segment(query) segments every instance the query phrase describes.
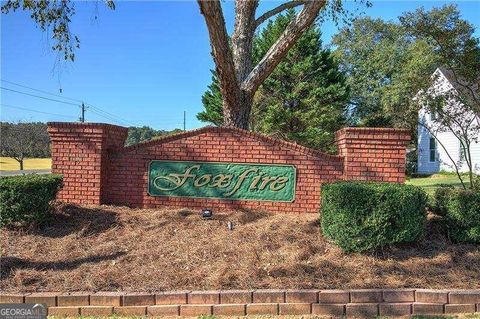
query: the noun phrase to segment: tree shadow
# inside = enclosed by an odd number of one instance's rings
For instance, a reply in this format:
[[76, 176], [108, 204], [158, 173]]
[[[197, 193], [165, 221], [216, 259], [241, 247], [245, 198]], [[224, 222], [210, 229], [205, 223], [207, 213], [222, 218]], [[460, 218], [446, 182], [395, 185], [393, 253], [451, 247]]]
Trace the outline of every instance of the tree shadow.
[[0, 257], [0, 263], [1, 267], [0, 276], [1, 280], [8, 278], [12, 274], [14, 270], [21, 269], [27, 269], [40, 271], [53, 270], [55, 271], [60, 270], [69, 270], [74, 269], [86, 263], [97, 263], [108, 260], [113, 260], [126, 254], [126, 252], [121, 251], [112, 254], [89, 256], [66, 261], [51, 261], [53, 262], [36, 261], [15, 257]]
[[78, 238], [92, 236], [98, 234], [115, 227], [119, 227], [122, 225], [116, 212], [100, 208], [90, 208], [82, 207], [70, 204], [59, 204], [54, 209], [50, 219], [47, 224], [41, 227], [35, 227], [30, 231], [35, 235], [53, 238], [59, 238], [76, 233]]
[[[479, 245], [460, 243], [453, 243], [446, 235], [442, 219], [429, 217], [425, 227], [425, 236], [417, 241], [408, 243], [399, 243], [371, 253], [371, 255], [378, 259], [383, 260], [391, 259], [398, 261], [404, 261], [413, 258], [425, 258], [430, 259], [436, 257], [441, 254], [448, 254], [453, 259], [451, 260], [468, 258], [468, 255], [473, 252], [478, 252], [480, 249]], [[478, 260], [474, 261], [474, 263], [478, 263]]]

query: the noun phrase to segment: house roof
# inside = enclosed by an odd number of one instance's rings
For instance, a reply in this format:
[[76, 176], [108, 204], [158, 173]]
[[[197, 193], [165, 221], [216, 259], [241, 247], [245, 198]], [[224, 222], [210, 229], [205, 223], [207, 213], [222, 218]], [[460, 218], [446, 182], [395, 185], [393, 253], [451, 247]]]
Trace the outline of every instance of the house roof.
[[[471, 100], [476, 100], [476, 104], [480, 99], [480, 78], [474, 83], [470, 83], [466, 80], [458, 76], [450, 69], [443, 67], [439, 67], [437, 70], [442, 73], [444, 77], [452, 86], [463, 98]], [[476, 110], [476, 113], [479, 114], [480, 110]]]

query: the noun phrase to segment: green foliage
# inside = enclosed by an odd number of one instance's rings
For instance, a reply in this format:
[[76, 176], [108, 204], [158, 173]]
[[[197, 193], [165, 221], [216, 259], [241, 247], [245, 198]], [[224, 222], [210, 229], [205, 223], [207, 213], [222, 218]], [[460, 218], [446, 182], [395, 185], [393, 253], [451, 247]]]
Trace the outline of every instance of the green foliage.
[[447, 209], [449, 201], [450, 194], [452, 189], [454, 188], [453, 185], [443, 184], [436, 188], [435, 190], [433, 198], [433, 202], [432, 209], [437, 215], [444, 216], [447, 214]]
[[205, 110], [197, 114], [197, 118], [201, 121], [211, 123], [217, 126], [221, 126], [223, 123], [223, 106], [222, 97], [218, 80], [217, 76], [215, 72], [211, 71], [212, 73], [212, 83], [208, 87], [206, 92], [202, 96], [202, 103], [205, 109]]
[[48, 220], [50, 208], [49, 205], [50, 201], [54, 200], [58, 191], [62, 185], [62, 176], [50, 174], [46, 175], [40, 175], [30, 174], [28, 175], [5, 177], [0, 178], [0, 227], [2, 227], [17, 222], [35, 222], [41, 224]]
[[[329, 50], [322, 49], [321, 34], [318, 28], [314, 27], [306, 31], [268, 78], [264, 82], [255, 96], [250, 126], [252, 130], [296, 142], [309, 147], [331, 150], [330, 146], [334, 138], [334, 132], [343, 126], [345, 122], [346, 104], [349, 92], [345, 77], [341, 73]], [[254, 39], [252, 60], [254, 64], [258, 63], [272, 45], [279, 37], [294, 16], [294, 10], [290, 10], [286, 14], [277, 16], [273, 21], [269, 21], [265, 27]], [[214, 73], [213, 82], [203, 96], [202, 100], [205, 110], [197, 115], [200, 120], [219, 125], [223, 123], [222, 99], [218, 83]]]
[[[60, 54], [59, 58], [62, 54], [65, 61], [74, 61], [75, 57], [75, 49], [80, 47], [80, 39], [75, 35], [71, 34], [70, 27], [71, 20], [75, 13], [75, 1], [59, 1], [61, 0], [45, 1], [13, 0], [2, 1], [1, 10], [3, 14], [20, 10], [27, 12], [38, 27], [49, 35], [53, 41], [52, 50], [56, 51]], [[115, 7], [113, 0], [104, 0], [107, 7], [113, 10]]]
[[445, 225], [450, 238], [457, 242], [461, 242], [480, 243], [480, 192], [471, 190], [463, 190], [443, 187], [436, 190], [435, 197], [435, 212], [442, 214], [445, 218]]
[[427, 197], [424, 191], [418, 187], [407, 185], [383, 183], [351, 182], [340, 182], [323, 185], [322, 192], [321, 227], [324, 235], [347, 252], [360, 252], [374, 250], [391, 244], [416, 241], [423, 236], [426, 219], [426, 212], [425, 208]]
[[128, 127], [128, 134], [126, 142], [126, 146], [148, 141], [165, 135], [174, 134], [182, 131], [183, 130], [177, 129], [171, 131], [159, 130], [155, 130], [147, 126], [141, 127]]
[[351, 123], [362, 126], [401, 127], [410, 128], [414, 134], [417, 123], [417, 106], [412, 99], [425, 84], [437, 66], [438, 59], [431, 45], [426, 41], [413, 39], [400, 24], [367, 17], [362, 17], [354, 20], [351, 26], [344, 27], [333, 39], [333, 43], [337, 48], [334, 53], [341, 66], [341, 70], [347, 74], [347, 83], [351, 88]]

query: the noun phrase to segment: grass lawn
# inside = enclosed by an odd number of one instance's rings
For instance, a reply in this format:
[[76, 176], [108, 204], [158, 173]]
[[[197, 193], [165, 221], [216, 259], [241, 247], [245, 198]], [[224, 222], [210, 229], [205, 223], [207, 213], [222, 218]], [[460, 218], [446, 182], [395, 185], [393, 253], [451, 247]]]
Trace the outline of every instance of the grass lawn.
[[[4, 228], [0, 237], [1, 257], [1, 271], [0, 290], [5, 292], [60, 291], [135, 291], [245, 289], [336, 289], [420, 287], [425, 288], [480, 289], [480, 245], [454, 244], [445, 237], [436, 219], [429, 220], [427, 235], [417, 243], [397, 245], [371, 254], [345, 254], [338, 247], [324, 239], [321, 233], [318, 214], [278, 214], [249, 211], [214, 211], [214, 217], [209, 220], [201, 219], [199, 210], [175, 209], [171, 208], [141, 209], [113, 206], [79, 206], [59, 204], [51, 222], [47, 227]], [[232, 231], [226, 226], [229, 220], [234, 226]]]
[[[439, 187], [441, 184], [445, 184], [452, 185], [455, 187], [462, 187], [460, 181], [457, 176], [458, 175], [447, 173], [449, 174], [445, 174], [440, 173], [438, 174], [434, 174], [430, 176], [422, 177], [409, 178], [406, 182], [406, 184], [422, 187], [429, 195], [433, 195], [435, 189]], [[463, 179], [467, 186], [469, 185], [467, 175], [462, 175]]]
[[[51, 158], [29, 158], [24, 160], [24, 170], [33, 169], [51, 169]], [[19, 163], [15, 159], [7, 157], [0, 157], [0, 170], [3, 171], [19, 170], [20, 168]]]

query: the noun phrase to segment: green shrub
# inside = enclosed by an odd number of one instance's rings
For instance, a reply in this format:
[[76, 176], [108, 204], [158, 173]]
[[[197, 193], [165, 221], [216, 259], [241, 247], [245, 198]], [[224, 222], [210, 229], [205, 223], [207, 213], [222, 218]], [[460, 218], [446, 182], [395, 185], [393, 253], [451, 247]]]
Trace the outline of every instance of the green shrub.
[[440, 185], [440, 187], [436, 188], [433, 197], [433, 205], [430, 206], [431, 210], [436, 214], [441, 216], [445, 216], [447, 213], [447, 206], [449, 202], [449, 197], [451, 193], [451, 190], [455, 188], [451, 185]]
[[445, 222], [450, 238], [457, 242], [461, 242], [480, 243], [480, 191], [469, 190], [449, 189], [448, 201], [446, 208]]
[[48, 219], [50, 209], [49, 204], [51, 200], [55, 199], [56, 195], [62, 184], [62, 176], [50, 174], [46, 175], [40, 175], [30, 174], [28, 175], [5, 177], [0, 178], [0, 227], [17, 222], [32, 222], [43, 223]]
[[390, 244], [415, 241], [423, 236], [426, 219], [426, 212], [425, 208], [427, 197], [425, 193], [421, 188], [409, 185], [381, 183], [351, 182], [340, 182], [322, 186], [321, 226], [324, 236], [330, 239], [347, 252], [359, 252], [373, 250]]

